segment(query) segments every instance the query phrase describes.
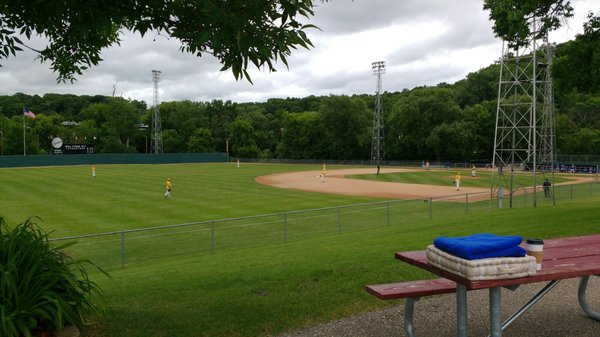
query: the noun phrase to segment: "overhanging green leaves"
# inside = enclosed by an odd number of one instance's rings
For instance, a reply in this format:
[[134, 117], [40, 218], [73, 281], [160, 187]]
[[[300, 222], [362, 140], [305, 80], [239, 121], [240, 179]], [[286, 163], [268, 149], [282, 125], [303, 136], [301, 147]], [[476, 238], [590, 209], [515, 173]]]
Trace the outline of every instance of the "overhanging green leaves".
[[[484, 4], [483, 8], [490, 11], [489, 19], [494, 22], [493, 31], [499, 37], [508, 42], [510, 47], [518, 47], [526, 45], [529, 37], [541, 38], [547, 35], [549, 31], [559, 28], [561, 25], [561, 21], [573, 15], [573, 9], [569, 0], [484, 0]], [[535, 18], [537, 25], [534, 32], [532, 30], [532, 22]]]
[[49, 41], [43, 49], [37, 51], [42, 62], [51, 62], [51, 67], [58, 75], [57, 81], [72, 81], [86, 69], [99, 64], [102, 49], [120, 43], [119, 34], [127, 29], [142, 35], [152, 32], [181, 40], [181, 50], [199, 56], [208, 53], [216, 57], [223, 65], [222, 70], [231, 70], [236, 79], [249, 78], [247, 68], [250, 62], [259, 68], [265, 66], [270, 71], [276, 71], [273, 62], [279, 59], [287, 66], [286, 57], [298, 46], [306, 48], [312, 45], [304, 31], [315, 26], [300, 22], [301, 17], [308, 18], [314, 15], [312, 0], [191, 0], [173, 1], [141, 0], [77, 2], [48, 1], [36, 0], [24, 2], [0, 0], [0, 60], [15, 54], [24, 47], [31, 49], [19, 39], [19, 35], [29, 38], [33, 35], [41, 35]]

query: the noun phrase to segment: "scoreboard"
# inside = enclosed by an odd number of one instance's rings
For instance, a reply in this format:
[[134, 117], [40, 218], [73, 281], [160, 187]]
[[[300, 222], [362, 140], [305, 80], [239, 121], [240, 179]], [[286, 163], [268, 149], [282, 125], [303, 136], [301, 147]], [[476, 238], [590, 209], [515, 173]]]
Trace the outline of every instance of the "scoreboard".
[[93, 154], [94, 152], [94, 146], [91, 144], [64, 144], [63, 147], [63, 153], [66, 154]]
[[57, 155], [66, 154], [94, 154], [94, 148], [93, 144], [64, 144], [60, 138], [57, 137], [52, 140], [53, 154]]

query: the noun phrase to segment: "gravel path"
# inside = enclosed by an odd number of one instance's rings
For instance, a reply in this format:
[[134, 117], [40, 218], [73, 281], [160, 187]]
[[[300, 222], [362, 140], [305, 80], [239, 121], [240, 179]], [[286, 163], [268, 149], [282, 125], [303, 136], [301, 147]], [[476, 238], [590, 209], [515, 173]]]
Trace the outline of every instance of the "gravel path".
[[[577, 299], [578, 279], [569, 279], [561, 282], [527, 312], [504, 331], [503, 337], [591, 337], [600, 336], [600, 323], [589, 318], [580, 308]], [[279, 336], [284, 337], [405, 337], [403, 320], [403, 303], [397, 306], [383, 310], [346, 318], [340, 320], [311, 327]], [[414, 322], [416, 335], [422, 337], [450, 337], [456, 335], [455, 316], [455, 299], [453, 294], [422, 298], [416, 305]], [[468, 328], [469, 336], [489, 336], [488, 302], [488, 292], [484, 290], [468, 292]], [[523, 285], [515, 291], [502, 289], [503, 314], [504, 318], [521, 306], [543, 286], [542, 284]], [[600, 277], [591, 277], [587, 292], [588, 304], [600, 313]]]

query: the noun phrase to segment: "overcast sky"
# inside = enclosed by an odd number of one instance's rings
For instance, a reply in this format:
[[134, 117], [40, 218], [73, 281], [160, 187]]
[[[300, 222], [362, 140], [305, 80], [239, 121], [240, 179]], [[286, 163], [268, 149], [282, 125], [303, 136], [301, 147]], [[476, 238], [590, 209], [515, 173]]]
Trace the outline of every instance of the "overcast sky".
[[[288, 60], [289, 69], [279, 63], [276, 74], [250, 68], [253, 85], [244, 80], [236, 81], [230, 71], [220, 72], [221, 66], [214, 57], [207, 55], [200, 58], [180, 52], [178, 41], [160, 36], [148, 36], [142, 38], [133, 34], [124, 34], [121, 45], [104, 50], [102, 54], [104, 61], [79, 77], [75, 83], [56, 84], [56, 75], [49, 68], [50, 64], [40, 64], [32, 52], [18, 53], [16, 58], [1, 60], [0, 77], [0, 95], [12, 95], [18, 92], [27, 94], [68, 93], [79, 95], [111, 95], [115, 86], [117, 96], [146, 101], [151, 106], [153, 99], [152, 69], [162, 70], [159, 92], [159, 101], [191, 100], [195, 101], [228, 100], [235, 102], [256, 102], [276, 98], [330, 95], [374, 94], [376, 87], [376, 77], [372, 74], [371, 63], [375, 61], [386, 61], [386, 72], [383, 78], [383, 90], [392, 92], [424, 85], [433, 85], [443, 82], [452, 83], [500, 58], [502, 43], [493, 34], [487, 12], [482, 10], [483, 0], [332, 0], [323, 4], [319, 2], [311, 22], [322, 29], [307, 32], [315, 47], [310, 50], [296, 50]], [[567, 26], [551, 35], [550, 42], [563, 42], [582, 32], [582, 25], [589, 11], [600, 14], [600, 0], [574, 0], [575, 14]]]

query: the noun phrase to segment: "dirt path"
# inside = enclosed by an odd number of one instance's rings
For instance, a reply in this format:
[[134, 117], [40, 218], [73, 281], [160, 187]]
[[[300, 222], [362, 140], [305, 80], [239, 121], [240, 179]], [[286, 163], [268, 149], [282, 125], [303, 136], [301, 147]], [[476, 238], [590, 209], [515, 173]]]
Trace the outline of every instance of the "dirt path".
[[[400, 199], [462, 195], [474, 193], [489, 192], [488, 188], [462, 188], [458, 192], [453, 185], [443, 186], [371, 181], [345, 178], [349, 175], [376, 173], [374, 168], [361, 168], [359, 169], [339, 169], [327, 171], [325, 182], [321, 183], [319, 177], [321, 171], [306, 171], [272, 174], [258, 177], [254, 179], [259, 183], [280, 188], [292, 189], [332, 194]], [[405, 172], [418, 171], [413, 169], [400, 169], [382, 168], [380, 173]]]

